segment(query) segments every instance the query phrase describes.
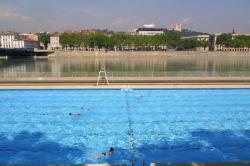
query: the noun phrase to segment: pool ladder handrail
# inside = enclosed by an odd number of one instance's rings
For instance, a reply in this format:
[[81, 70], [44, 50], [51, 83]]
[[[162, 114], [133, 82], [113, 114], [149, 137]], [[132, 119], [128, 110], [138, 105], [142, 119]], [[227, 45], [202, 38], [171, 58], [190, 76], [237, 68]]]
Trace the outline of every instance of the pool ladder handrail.
[[109, 85], [109, 81], [107, 75], [106, 69], [104, 65], [102, 65], [100, 70], [99, 73], [96, 86], [98, 86], [100, 82], [100, 80], [105, 80], [107, 85]]

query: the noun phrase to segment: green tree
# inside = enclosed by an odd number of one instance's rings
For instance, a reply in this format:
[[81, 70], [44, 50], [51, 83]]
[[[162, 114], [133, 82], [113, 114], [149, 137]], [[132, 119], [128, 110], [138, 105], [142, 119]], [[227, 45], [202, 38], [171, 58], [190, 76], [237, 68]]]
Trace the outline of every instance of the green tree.
[[241, 35], [239, 36], [234, 36], [234, 37], [230, 34], [223, 34], [219, 36], [218, 36], [217, 40], [217, 44], [218, 44], [222, 45], [226, 47], [237, 48], [242, 48], [246, 47], [250, 48], [250, 36]]
[[43, 33], [39, 33], [38, 35], [38, 39], [41, 44], [42, 42], [45, 48], [43, 49], [47, 49], [48, 47], [48, 43], [50, 43], [50, 34], [49, 34], [45, 32]]
[[199, 47], [199, 42], [198, 41], [193, 39], [194, 40], [182, 40], [180, 45], [182, 49], [188, 50], [189, 49], [193, 49], [197, 47]]
[[232, 35], [230, 34], [223, 34], [217, 37], [217, 43], [215, 44], [226, 46], [224, 47], [229, 47], [231, 45], [232, 39]]
[[165, 39], [169, 48], [174, 48], [174, 49], [178, 47], [179, 46], [180, 46], [181, 41], [181, 37], [179, 32], [174, 31], [170, 31], [164, 34], [165, 36], [166, 34], [165, 38], [167, 39]]

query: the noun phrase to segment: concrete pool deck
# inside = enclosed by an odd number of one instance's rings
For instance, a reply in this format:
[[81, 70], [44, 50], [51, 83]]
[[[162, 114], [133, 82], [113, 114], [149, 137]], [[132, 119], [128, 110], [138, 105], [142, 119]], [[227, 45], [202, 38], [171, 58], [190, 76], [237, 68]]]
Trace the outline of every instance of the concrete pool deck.
[[29, 78], [19, 77], [21, 78], [0, 78], [0, 88], [61, 88], [250, 88], [250, 77], [117, 77], [109, 78], [110, 85], [109, 86], [102, 83], [98, 84], [101, 86], [96, 86], [97, 81], [97, 77], [43, 77], [35, 78], [37, 77]]
[[32, 88], [53, 89], [63, 88], [64, 89], [79, 88], [79, 89], [83, 88], [90, 89], [88, 88], [100, 89], [105, 88], [103, 89], [114, 88], [144, 88], [148, 89], [149, 88], [250, 88], [250, 77], [155, 77], [141, 77], [139, 78], [135, 77], [131, 77], [111, 78], [109, 81], [111, 85], [106, 85], [101, 83], [96, 87], [97, 77], [68, 77], [58, 78], [54, 77], [24, 78], [0, 78], [0, 89]]
[[237, 89], [242, 88], [250, 88], [250, 82], [249, 84], [243, 83], [223, 83], [225, 84], [219, 83], [192, 83], [194, 84], [189, 83], [185, 83], [167, 84], [121, 84], [101, 85], [97, 86], [94, 84], [90, 84], [70, 83], [12, 83], [4, 84], [0, 83], [0, 89], [124, 89], [128, 88], [135, 89], [141, 89], [139, 88], [146, 89], [158, 89], [162, 88], [171, 89], [184, 89], [189, 88], [194, 89], [198, 89], [205, 88], [203, 89], [210, 88], [233, 88]]
[[[170, 84], [181, 83], [249, 83], [250, 85], [250, 77], [242, 76], [231, 77], [211, 76], [171, 76], [167, 77], [108, 77], [110, 83], [115, 84], [167, 84], [172, 83]], [[90, 84], [95, 84], [97, 81], [97, 76], [95, 77], [18, 77], [14, 78], [10, 77], [11, 78], [5, 77], [0, 78], [0, 84], [9, 83], [69, 83]]]

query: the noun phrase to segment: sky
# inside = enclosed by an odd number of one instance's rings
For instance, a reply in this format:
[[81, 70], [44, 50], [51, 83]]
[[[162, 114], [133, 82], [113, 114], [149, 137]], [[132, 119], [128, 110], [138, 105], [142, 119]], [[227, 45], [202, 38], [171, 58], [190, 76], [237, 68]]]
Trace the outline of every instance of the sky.
[[126, 31], [141, 27], [144, 24], [154, 24], [160, 28], [167, 28], [174, 23], [181, 23], [184, 28], [198, 31], [211, 33], [228, 32], [232, 32], [233, 29], [240, 33], [250, 33], [250, 0], [0, 0], [0, 31], [12, 30], [18, 32], [33, 32], [48, 31], [53, 32], [74, 29], [106, 29], [118, 31]]

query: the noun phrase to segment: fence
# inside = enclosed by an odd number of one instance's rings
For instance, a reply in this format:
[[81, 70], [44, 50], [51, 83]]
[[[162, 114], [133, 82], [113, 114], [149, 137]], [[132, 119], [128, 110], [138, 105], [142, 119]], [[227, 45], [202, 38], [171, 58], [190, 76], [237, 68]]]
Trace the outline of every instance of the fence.
[[[124, 78], [122, 77], [130, 78], [128, 77], [135, 78], [155, 78], [174, 77], [250, 77], [250, 71], [233, 71], [225, 72], [203, 71], [177, 71], [155, 72], [134, 72], [136, 71], [130, 72], [114, 72], [110, 71], [112, 72], [107, 72], [108, 77], [111, 78]], [[77, 78], [87, 78], [92, 77], [90, 78], [96, 77], [97, 79], [98, 73], [99, 72], [60, 72], [56, 73], [50, 72], [10, 72], [4, 73], [6, 72], [0, 72], [0, 79], [17, 78], [70, 78], [68, 77]]]

